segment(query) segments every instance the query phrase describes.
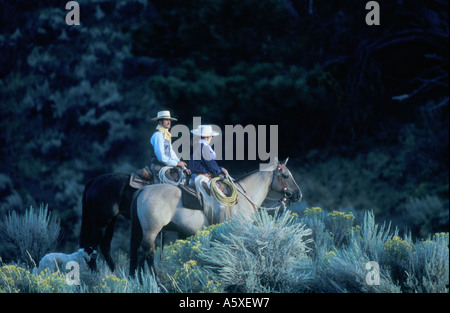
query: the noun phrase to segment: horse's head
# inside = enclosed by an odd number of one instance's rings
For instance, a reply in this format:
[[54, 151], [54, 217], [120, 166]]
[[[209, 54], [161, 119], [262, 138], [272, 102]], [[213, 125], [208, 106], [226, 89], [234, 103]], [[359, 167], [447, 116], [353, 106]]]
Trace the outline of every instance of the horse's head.
[[295, 181], [291, 173], [286, 166], [288, 159], [281, 163], [276, 160], [276, 165], [275, 169], [271, 188], [274, 191], [282, 193], [288, 198], [295, 202], [301, 201], [302, 195], [301, 190]]

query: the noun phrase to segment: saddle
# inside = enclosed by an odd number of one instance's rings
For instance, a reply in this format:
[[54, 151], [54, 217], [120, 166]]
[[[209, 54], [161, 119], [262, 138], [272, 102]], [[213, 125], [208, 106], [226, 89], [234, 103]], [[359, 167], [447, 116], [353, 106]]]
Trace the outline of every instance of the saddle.
[[182, 202], [184, 207], [196, 210], [203, 210], [203, 202], [201, 194], [196, 192], [196, 188], [188, 185], [180, 185], [182, 184], [178, 185], [178, 186], [182, 192]]
[[146, 167], [145, 168], [139, 169], [136, 171], [131, 173], [130, 178], [129, 185], [134, 188], [139, 189], [143, 188], [144, 186], [149, 185], [153, 183], [153, 175], [151, 171]]

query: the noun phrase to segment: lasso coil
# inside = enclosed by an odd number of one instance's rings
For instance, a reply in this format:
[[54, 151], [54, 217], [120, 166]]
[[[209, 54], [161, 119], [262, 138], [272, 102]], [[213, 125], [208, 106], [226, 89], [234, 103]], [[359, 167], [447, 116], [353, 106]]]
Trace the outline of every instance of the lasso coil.
[[226, 179], [222, 182], [231, 188], [231, 195], [229, 196], [228, 197], [221, 192], [217, 184], [217, 181], [220, 180], [220, 177], [216, 177], [211, 180], [210, 186], [211, 192], [216, 199], [222, 204], [226, 206], [230, 207], [234, 206], [237, 202], [237, 200], [238, 196], [237, 191], [233, 183]]

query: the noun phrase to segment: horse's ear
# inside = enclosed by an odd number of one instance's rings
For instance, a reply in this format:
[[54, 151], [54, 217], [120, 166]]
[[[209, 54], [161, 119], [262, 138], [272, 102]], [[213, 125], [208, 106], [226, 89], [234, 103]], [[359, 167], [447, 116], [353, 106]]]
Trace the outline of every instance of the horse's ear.
[[288, 158], [284, 161], [284, 165], [286, 165], [289, 159], [289, 157], [286, 157]]

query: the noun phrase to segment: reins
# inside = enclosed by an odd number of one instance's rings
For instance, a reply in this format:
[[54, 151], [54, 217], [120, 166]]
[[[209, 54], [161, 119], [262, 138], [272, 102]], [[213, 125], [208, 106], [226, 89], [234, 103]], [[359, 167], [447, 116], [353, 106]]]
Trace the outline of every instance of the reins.
[[256, 207], [262, 208], [262, 207], [253, 202], [248, 195], [248, 194], [242, 186], [238, 183], [237, 184], [233, 181], [235, 181], [227, 172], [226, 177], [229, 180], [239, 193], [241, 193], [250, 203], [253, 207], [253, 208], [256, 212], [257, 208]]
[[[233, 185], [239, 193], [241, 193], [250, 203], [255, 211], [259, 208], [259, 209], [268, 210], [274, 210], [279, 206], [275, 205], [273, 206], [268, 208], [257, 204], [248, 196], [248, 194], [242, 186], [237, 181], [237, 185], [234, 179], [228, 174], [227, 173], [226, 177]], [[285, 208], [287, 200], [292, 196], [292, 193], [287, 187], [283, 181], [280, 173], [281, 169], [286, 168], [285, 164], [283, 164], [279, 166], [274, 170], [274, 175], [278, 172], [278, 176], [279, 182], [282, 187], [283, 195], [278, 202], [280, 202], [280, 206], [282, 206]], [[273, 181], [273, 176], [272, 178], [272, 183]]]

